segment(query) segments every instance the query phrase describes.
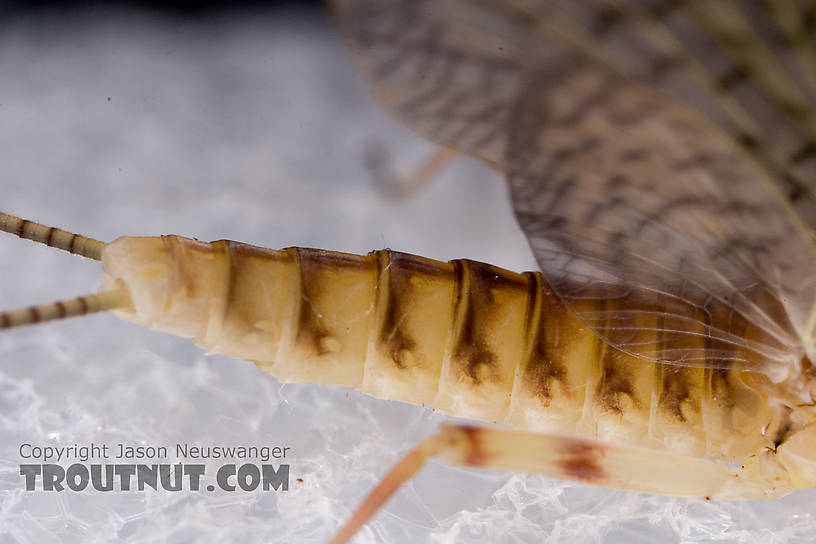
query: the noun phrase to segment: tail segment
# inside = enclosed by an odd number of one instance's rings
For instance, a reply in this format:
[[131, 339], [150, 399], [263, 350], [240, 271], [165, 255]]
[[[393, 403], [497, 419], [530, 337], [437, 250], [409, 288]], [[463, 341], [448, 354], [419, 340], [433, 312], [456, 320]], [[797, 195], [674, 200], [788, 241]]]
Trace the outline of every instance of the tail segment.
[[123, 289], [116, 289], [78, 297], [53, 303], [0, 313], [0, 329], [6, 329], [19, 326], [78, 316], [125, 307], [130, 304], [127, 291]]
[[101, 241], [34, 222], [0, 212], [0, 230], [16, 235], [21, 238], [28, 239], [78, 255], [100, 261], [102, 250], [107, 244]]

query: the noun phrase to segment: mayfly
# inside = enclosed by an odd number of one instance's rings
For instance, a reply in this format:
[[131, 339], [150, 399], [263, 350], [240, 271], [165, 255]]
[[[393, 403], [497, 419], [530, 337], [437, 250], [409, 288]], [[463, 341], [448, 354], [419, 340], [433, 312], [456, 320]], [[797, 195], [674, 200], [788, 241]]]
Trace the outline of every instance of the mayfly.
[[268, 250], [226, 241], [206, 243], [179, 237], [125, 238], [106, 244], [6, 215], [0, 216], [3, 230], [104, 261], [105, 280], [100, 294], [0, 315], [0, 326], [11, 326], [105, 310], [160, 330], [189, 337], [212, 351], [249, 359], [283, 380], [351, 385], [379, 397], [429, 404], [454, 415], [507, 423], [517, 430], [450, 425], [423, 442], [396, 465], [335, 540], [345, 541], [432, 455], [456, 464], [543, 473], [602, 485], [666, 494], [728, 499], [771, 498], [816, 485], [816, 270], [814, 173], [816, 169], [816, 71], [808, 20], [792, 2], [768, 2], [739, 9], [730, 2], [339, 1], [342, 22], [381, 99], [414, 128], [444, 145], [481, 158], [506, 174], [516, 213], [542, 270], [521, 275], [467, 260], [442, 263], [386, 250], [364, 257], [307, 249]]

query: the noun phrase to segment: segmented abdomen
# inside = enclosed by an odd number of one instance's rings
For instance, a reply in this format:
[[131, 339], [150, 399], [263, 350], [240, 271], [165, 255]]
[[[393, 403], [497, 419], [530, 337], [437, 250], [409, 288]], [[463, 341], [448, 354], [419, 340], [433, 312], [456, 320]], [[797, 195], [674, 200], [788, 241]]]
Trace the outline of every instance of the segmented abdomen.
[[[269, 250], [229, 241], [194, 243], [198, 251], [209, 253], [222, 271], [211, 276], [223, 278], [223, 288], [214, 290], [209, 320], [197, 342], [210, 350], [248, 359], [283, 381], [302, 381], [352, 386], [374, 396], [432, 406], [452, 415], [506, 423], [518, 428], [568, 433], [665, 449], [688, 454], [736, 459], [757, 451], [764, 439], [760, 430], [771, 418], [761, 396], [745, 383], [741, 371], [660, 365], [622, 353], [598, 339], [552, 292], [540, 272], [515, 273], [478, 262], [458, 260], [445, 263], [387, 250], [361, 256], [304, 248]], [[648, 316], [636, 319], [639, 341], [660, 343], [658, 317]], [[615, 299], [587, 299], [597, 311], [614, 310]], [[705, 349], [705, 337], [700, 335], [700, 348]]]

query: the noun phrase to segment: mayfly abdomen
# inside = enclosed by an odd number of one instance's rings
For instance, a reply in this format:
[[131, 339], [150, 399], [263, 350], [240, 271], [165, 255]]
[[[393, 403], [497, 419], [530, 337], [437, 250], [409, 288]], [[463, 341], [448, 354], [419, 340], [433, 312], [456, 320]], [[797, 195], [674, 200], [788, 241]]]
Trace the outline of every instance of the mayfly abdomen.
[[[458, 260], [446, 263], [388, 250], [376, 251], [364, 256], [304, 248], [272, 250], [229, 241], [207, 243], [175, 236], [156, 238], [121, 238], [103, 250], [107, 288], [124, 284], [131, 293], [135, 311], [121, 310], [119, 315], [157, 329], [188, 337], [209, 351], [247, 359], [282, 381], [324, 383], [354, 387], [376, 397], [429, 405], [452, 415], [507, 423], [516, 428], [578, 434], [593, 438], [661, 448], [678, 453], [733, 458], [755, 451], [763, 438], [759, 430], [771, 420], [759, 394], [744, 381], [739, 370], [662, 365], [622, 352], [604, 342], [555, 296], [540, 272], [519, 274], [474, 261]], [[660, 346], [661, 311], [636, 316], [623, 327], [636, 341]], [[616, 298], [597, 296], [585, 300], [597, 312], [615, 311]], [[689, 339], [707, 349], [704, 334]]]

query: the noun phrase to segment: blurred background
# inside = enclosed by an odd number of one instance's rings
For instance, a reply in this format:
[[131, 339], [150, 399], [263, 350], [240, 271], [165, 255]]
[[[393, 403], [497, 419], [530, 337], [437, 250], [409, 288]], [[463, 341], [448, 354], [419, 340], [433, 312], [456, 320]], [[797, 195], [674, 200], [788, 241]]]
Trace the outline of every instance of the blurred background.
[[[363, 158], [370, 148], [389, 149], [397, 172], [411, 171], [435, 149], [390, 118], [372, 99], [322, 2], [234, 3], [229, 2], [7, 3], [0, 10], [0, 210], [105, 240], [124, 235], [178, 234], [209, 240], [227, 238], [267, 247], [307, 246], [359, 253], [387, 247], [439, 259], [472, 258], [516, 270], [536, 268], [525, 239], [517, 228], [503, 182], [487, 168], [463, 157], [417, 194], [396, 200], [376, 189]], [[397, 457], [446, 419], [426, 408], [372, 399], [348, 389], [309, 385], [282, 385], [244, 361], [206, 355], [186, 340], [144, 330], [107, 314], [5, 332], [0, 340], [0, 542], [325, 542]], [[771, 503], [710, 503], [604, 490], [540, 477], [457, 469], [432, 462], [359, 536], [357, 542], [791, 542], [813, 535], [812, 494], [799, 494]], [[288, 492], [26, 492], [19, 471], [19, 444], [61, 445], [90, 444], [170, 445], [185, 441], [202, 445], [290, 446], [291, 484]], [[0, 307], [8, 309], [94, 292], [102, 278], [98, 264], [8, 236], [0, 236]]]

